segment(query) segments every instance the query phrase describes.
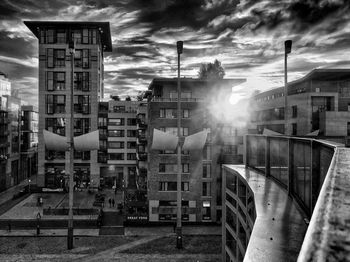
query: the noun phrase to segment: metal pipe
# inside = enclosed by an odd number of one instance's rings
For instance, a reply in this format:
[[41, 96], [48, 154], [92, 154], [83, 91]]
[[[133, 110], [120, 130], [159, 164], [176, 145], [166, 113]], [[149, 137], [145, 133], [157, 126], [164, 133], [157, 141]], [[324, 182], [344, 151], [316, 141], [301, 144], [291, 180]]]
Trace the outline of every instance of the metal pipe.
[[180, 70], [180, 55], [182, 52], [182, 41], [177, 41], [178, 65], [177, 89], [178, 96], [177, 99], [177, 132], [178, 136], [177, 157], [177, 231], [176, 229], [177, 235], [177, 247], [178, 249], [182, 249], [182, 220], [181, 222], [182, 216], [182, 208], [181, 185], [182, 168], [181, 159], [181, 144], [180, 140], [181, 134], [181, 93]]
[[68, 232], [67, 243], [68, 249], [73, 249], [73, 234], [74, 236], [73, 229], [73, 198], [74, 176], [74, 44], [70, 43], [71, 66], [71, 86], [70, 99], [71, 97], [70, 104], [70, 132], [70, 137], [69, 142], [70, 140], [69, 159], [69, 206], [68, 227]]

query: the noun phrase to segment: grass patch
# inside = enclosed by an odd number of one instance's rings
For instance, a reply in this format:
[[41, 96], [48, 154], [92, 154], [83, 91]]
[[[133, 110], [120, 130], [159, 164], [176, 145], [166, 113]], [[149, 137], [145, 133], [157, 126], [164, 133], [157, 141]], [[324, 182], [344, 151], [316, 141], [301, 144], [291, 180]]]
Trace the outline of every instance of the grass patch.
[[169, 237], [165, 237], [148, 242], [126, 250], [120, 252], [122, 253], [135, 254], [191, 254], [221, 254], [221, 236], [215, 235], [185, 235], [183, 239], [183, 249], [180, 250], [176, 248], [176, 236]]
[[92, 237], [74, 237], [74, 248], [71, 252], [67, 250], [67, 237], [44, 237], [0, 237], [0, 253], [3, 254], [58, 254], [67, 253], [90, 254], [94, 254], [98, 252], [119, 246], [140, 239], [140, 237], [112, 236]]

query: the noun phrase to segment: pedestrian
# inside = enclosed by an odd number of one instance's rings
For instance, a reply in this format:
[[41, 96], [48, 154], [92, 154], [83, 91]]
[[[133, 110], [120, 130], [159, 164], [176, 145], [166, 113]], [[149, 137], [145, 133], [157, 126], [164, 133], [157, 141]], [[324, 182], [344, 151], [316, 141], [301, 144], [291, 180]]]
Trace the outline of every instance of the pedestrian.
[[8, 232], [11, 232], [11, 223], [9, 221], [8, 226]]
[[109, 207], [111, 207], [111, 206], [112, 201], [110, 197], [108, 201], [109, 203]]
[[113, 197], [112, 201], [112, 205], [114, 209], [115, 203], [115, 201]]

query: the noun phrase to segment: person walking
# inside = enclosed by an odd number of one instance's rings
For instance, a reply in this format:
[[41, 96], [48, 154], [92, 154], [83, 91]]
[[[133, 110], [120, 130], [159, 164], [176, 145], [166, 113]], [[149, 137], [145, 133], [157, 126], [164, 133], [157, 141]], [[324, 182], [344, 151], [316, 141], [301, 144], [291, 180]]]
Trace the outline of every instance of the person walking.
[[112, 202], [112, 206], [114, 209], [115, 203], [115, 201], [113, 197]]
[[112, 201], [110, 197], [108, 201], [109, 203], [109, 207], [111, 207], [111, 206]]

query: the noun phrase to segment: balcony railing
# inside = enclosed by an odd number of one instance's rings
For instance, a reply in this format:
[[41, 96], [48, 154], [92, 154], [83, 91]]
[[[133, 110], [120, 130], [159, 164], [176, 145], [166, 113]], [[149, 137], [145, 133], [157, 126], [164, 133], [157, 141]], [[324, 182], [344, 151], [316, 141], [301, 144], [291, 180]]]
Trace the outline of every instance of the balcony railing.
[[[151, 101], [154, 102], [177, 102], [177, 98], [167, 98], [153, 97]], [[200, 98], [181, 98], [181, 102], [203, 102], [204, 100]]]
[[246, 166], [262, 172], [267, 177], [272, 179], [288, 192], [289, 196], [295, 200], [307, 216], [311, 219], [299, 254], [298, 261], [325, 261], [331, 257], [336, 261], [343, 261], [350, 257], [349, 243], [346, 236], [350, 236], [350, 227], [345, 218], [349, 216], [350, 180], [348, 173], [350, 166], [350, 149], [346, 148], [339, 144], [327, 141], [320, 140], [278, 136], [271, 137], [256, 135], [248, 135], [246, 142]]

